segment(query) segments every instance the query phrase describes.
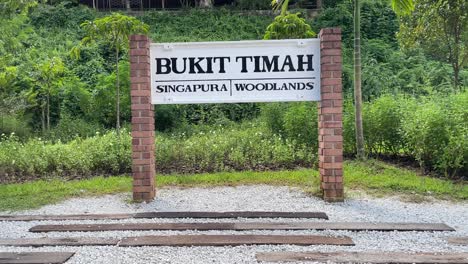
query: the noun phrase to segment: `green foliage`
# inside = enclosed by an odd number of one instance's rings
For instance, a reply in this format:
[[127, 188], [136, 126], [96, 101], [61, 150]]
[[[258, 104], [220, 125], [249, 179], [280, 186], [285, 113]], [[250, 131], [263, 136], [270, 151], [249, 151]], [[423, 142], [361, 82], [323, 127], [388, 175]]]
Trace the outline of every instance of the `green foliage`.
[[236, 0], [235, 5], [236, 3], [236, 7], [242, 10], [261, 10], [270, 9], [271, 7], [270, 2], [272, 1], [268, 0]]
[[[281, 135], [274, 135], [253, 124], [245, 124], [240, 127], [226, 128], [222, 126], [214, 127], [194, 133], [190, 136], [183, 134], [159, 134], [156, 138], [157, 146], [156, 150], [158, 158], [157, 169], [161, 172], [205, 172], [239, 170], [257, 170], [283, 168], [293, 168], [297, 166], [311, 166], [316, 158], [316, 152], [303, 147], [288, 139], [284, 139]], [[46, 141], [39, 139], [32, 139], [24, 143], [19, 142], [15, 136], [7, 137], [0, 141], [0, 167], [4, 169], [3, 182], [12, 182], [30, 179], [45, 178], [56, 176], [72, 178], [79, 175], [83, 177], [99, 174], [117, 174], [130, 172], [131, 164], [130, 145], [131, 141], [129, 133], [123, 132], [119, 139], [114, 131], [103, 135], [97, 135], [85, 139], [77, 138], [67, 143]]]
[[317, 119], [318, 121], [317, 108], [316, 103], [307, 103], [295, 103], [291, 105], [284, 115], [284, 129], [286, 133], [287, 138], [291, 140], [300, 145], [303, 145], [310, 149], [318, 149], [318, 142]]
[[[103, 41], [115, 49], [117, 53], [116, 55], [118, 61], [118, 52], [123, 50], [128, 47], [129, 37], [132, 34], [145, 34], [149, 31], [149, 26], [135, 18], [118, 13], [112, 13], [111, 15], [96, 19], [93, 21], [86, 21], [80, 25], [84, 31], [86, 36], [81, 40], [81, 45], [85, 46], [95, 41]], [[79, 48], [73, 50], [72, 53], [75, 57], [79, 57]]]
[[99, 132], [103, 133], [104, 131], [102, 125], [93, 123], [82, 119], [77, 118], [73, 118], [68, 115], [63, 115], [57, 125], [50, 131], [48, 135], [48, 139], [54, 142], [68, 142], [73, 140], [77, 138], [86, 138], [95, 136]]
[[296, 39], [311, 38], [316, 36], [316, 33], [312, 31], [311, 27], [306, 23], [305, 19], [301, 18], [299, 13], [294, 14], [286, 12], [285, 14], [282, 14], [276, 17], [272, 23], [267, 27], [264, 37], [265, 40], [278, 39]]
[[[468, 168], [468, 147], [467, 143], [468, 131], [468, 112], [466, 108], [468, 104], [468, 92], [448, 96], [444, 94], [437, 94], [426, 97], [409, 97], [385, 95], [374, 101], [365, 103], [363, 108], [364, 128], [367, 150], [370, 154], [377, 155], [410, 156], [418, 161], [421, 167], [427, 171], [435, 171], [447, 177], [454, 178], [466, 176]], [[353, 105], [346, 101], [344, 109], [344, 153], [354, 153], [354, 116]]]
[[289, 104], [285, 103], [268, 103], [261, 106], [261, 119], [269, 130], [270, 131], [275, 134], [284, 134], [284, 115], [288, 108]]
[[459, 72], [468, 65], [468, 34], [466, 34], [468, 27], [468, 3], [464, 0], [453, 0], [449, 1], [443, 0], [416, 0], [415, 12], [410, 16], [405, 17], [401, 20], [400, 27], [400, 32], [398, 32], [398, 38], [403, 48], [409, 53], [413, 51], [413, 48], [422, 48], [428, 55], [441, 61], [447, 62], [451, 64], [453, 68], [453, 81], [456, 86], [460, 85]]
[[0, 0], [0, 13], [1, 17], [8, 16], [6, 17], [16, 14], [20, 13], [24, 14], [24, 13], [28, 12], [29, 9], [36, 6], [38, 1], [34, 0]]
[[155, 25], [150, 28], [150, 36], [153, 41], [158, 42], [174, 42], [207, 41], [254, 40], [262, 38], [266, 27], [269, 23], [271, 16], [263, 15], [252, 15], [246, 16], [237, 12], [233, 12], [223, 9], [209, 11], [197, 9], [185, 10], [177, 14], [170, 12], [162, 12], [148, 11], [138, 18], [150, 25]]
[[404, 147], [404, 143], [399, 130], [401, 126], [401, 118], [399, 110], [401, 101], [396, 99], [394, 96], [385, 95], [370, 103], [366, 103], [363, 110], [364, 130], [364, 135], [366, 139], [366, 144], [368, 152], [372, 154], [380, 154], [384, 153], [388, 155], [398, 155]]
[[8, 135], [13, 134], [21, 138], [27, 138], [31, 136], [31, 130], [26, 120], [22, 119], [19, 117], [15, 115], [2, 115], [0, 118], [0, 135]]
[[96, 16], [95, 10], [82, 6], [70, 7], [65, 3], [61, 3], [53, 6], [51, 5], [39, 5], [29, 16], [31, 20], [32, 25], [38, 28], [44, 27], [45, 28], [59, 28], [64, 29], [79, 30], [79, 25], [88, 20], [93, 20]]
[[468, 146], [467, 142], [468, 136], [468, 111], [466, 107], [468, 104], [468, 92], [457, 95], [453, 95], [443, 98], [438, 96], [434, 96], [433, 100], [421, 100], [409, 99], [404, 102], [403, 109], [401, 113], [401, 129], [402, 135], [409, 151], [419, 162], [422, 168], [435, 169], [449, 177], [453, 177], [458, 174], [467, 175], [468, 169]]
[[0, 142], [0, 168], [3, 168], [1, 182], [15, 182], [29, 179], [48, 178], [54, 177], [69, 178], [89, 176], [99, 174], [119, 174], [130, 171], [131, 148], [130, 145], [130, 133], [124, 132], [118, 138], [115, 132], [111, 132], [104, 135], [96, 135], [87, 139], [78, 138], [67, 143], [46, 141], [39, 138], [31, 139], [24, 143], [19, 142], [17, 136], [4, 136]]
[[[361, 8], [361, 39], [381, 39], [387, 43], [395, 47], [395, 34], [398, 30], [398, 21], [396, 16], [387, 1], [376, 0], [378, 1], [362, 1]], [[329, 27], [339, 27], [342, 29], [343, 41], [347, 47], [352, 47], [353, 35], [353, 1], [343, 1], [335, 6], [328, 8], [324, 8], [318, 16], [312, 22], [312, 28], [318, 32], [319, 29]], [[365, 47], [361, 49], [365, 52]]]

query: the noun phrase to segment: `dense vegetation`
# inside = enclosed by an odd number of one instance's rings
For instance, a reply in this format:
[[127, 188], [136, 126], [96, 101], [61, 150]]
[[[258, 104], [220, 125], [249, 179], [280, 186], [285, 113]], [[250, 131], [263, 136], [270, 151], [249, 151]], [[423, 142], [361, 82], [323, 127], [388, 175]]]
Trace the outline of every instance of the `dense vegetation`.
[[[117, 174], [130, 172], [130, 138], [128, 132], [122, 132], [118, 138], [115, 132], [115, 58], [110, 45], [99, 41], [82, 48], [80, 59], [71, 58], [70, 52], [86, 34], [79, 25], [83, 22], [107, 15], [64, 1], [55, 5], [40, 4], [27, 13], [2, 17], [0, 27], [0, 139], [0, 182], [10, 182], [55, 176], [83, 177], [100, 174]], [[468, 72], [462, 65], [458, 76], [458, 86], [453, 83], [454, 69], [447, 61], [436, 56], [437, 51], [416, 46], [402, 50], [399, 43], [405, 41], [404, 36], [395, 37], [401, 24], [386, 1], [364, 1], [362, 9], [363, 65], [364, 128], [368, 153], [375, 156], [410, 157], [419, 163], [422, 168], [452, 178], [462, 177], [468, 174]], [[165, 172], [204, 172], [234, 170], [257, 170], [314, 166], [316, 159], [316, 109], [314, 103], [264, 104], [180, 105], [156, 107], [157, 141], [156, 153], [158, 170]], [[268, 26], [274, 19], [269, 15], [247, 15], [234, 10], [195, 10], [175, 12], [146, 12], [138, 18], [150, 26], [149, 36], [157, 42], [262, 39]], [[315, 33], [324, 27], [339, 26], [343, 28], [344, 90], [346, 99], [345, 116], [345, 151], [349, 156], [354, 153], [354, 129], [352, 103], [352, 1], [333, 1], [315, 18], [307, 20]], [[125, 52], [119, 64], [121, 91], [121, 116], [124, 126], [130, 121], [129, 67]]]

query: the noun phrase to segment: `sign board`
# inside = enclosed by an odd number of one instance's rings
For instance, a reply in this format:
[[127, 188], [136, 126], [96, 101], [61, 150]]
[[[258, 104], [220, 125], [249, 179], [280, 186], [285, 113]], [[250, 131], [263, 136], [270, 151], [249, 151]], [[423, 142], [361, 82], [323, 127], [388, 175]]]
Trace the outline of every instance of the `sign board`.
[[247, 41], [217, 42], [175, 43], [152, 43], [150, 47], [151, 73], [151, 100], [153, 104], [227, 103], [254, 102], [316, 101], [320, 101], [320, 39], [296, 39], [289, 40]]

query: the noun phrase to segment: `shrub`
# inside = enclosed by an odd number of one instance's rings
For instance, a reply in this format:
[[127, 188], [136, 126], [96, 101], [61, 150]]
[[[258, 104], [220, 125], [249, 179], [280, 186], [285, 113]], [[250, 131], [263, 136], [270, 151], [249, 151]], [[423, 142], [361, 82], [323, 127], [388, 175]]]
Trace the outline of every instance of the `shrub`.
[[[282, 168], [293, 168], [297, 166], [312, 166], [316, 160], [316, 151], [297, 144], [289, 139], [285, 139], [280, 135], [273, 135], [260, 126], [248, 123], [229, 128], [222, 126], [211, 126], [209, 130], [201, 130], [189, 136], [183, 134], [158, 134], [156, 138], [156, 167], [158, 172], [170, 173], [175, 172], [184, 173], [226, 171], [233, 170], [258, 170]], [[131, 169], [131, 138], [128, 132], [122, 131], [119, 139], [114, 131], [103, 135], [97, 134], [92, 137], [85, 139], [78, 138], [66, 143], [59, 141], [54, 143], [40, 139], [32, 139], [24, 143], [19, 142], [17, 137], [13, 136], [3, 138], [0, 142], [0, 173], [5, 176], [0, 178], [0, 182], [14, 182], [40, 178], [59, 177], [67, 178], [86, 177], [98, 175], [129, 173]]]
[[409, 152], [420, 164], [422, 168], [433, 169], [445, 174], [447, 177], [454, 177], [457, 173], [465, 176], [468, 171], [468, 144], [466, 143], [468, 138], [468, 111], [466, 107], [468, 100], [468, 91], [460, 94], [455, 94], [441, 99], [438, 95], [428, 99], [416, 99], [412, 98], [405, 101], [403, 111], [401, 115], [402, 121], [402, 134]]
[[19, 142], [17, 137], [13, 136], [5, 137], [0, 141], [0, 175], [2, 175], [0, 182], [14, 182], [32, 179], [56, 177], [70, 178], [83, 177], [102, 174], [119, 174], [130, 171], [131, 165], [131, 159], [130, 134], [125, 131], [121, 133], [120, 138], [113, 131], [104, 135], [97, 134], [96, 136], [86, 139], [78, 138], [67, 143], [45, 141], [40, 138], [32, 139], [24, 143]]
[[285, 113], [284, 118], [284, 124], [283, 124], [286, 136], [289, 139], [300, 145], [304, 145], [311, 149], [318, 149], [318, 126], [317, 122], [318, 118], [317, 114], [317, 108], [315, 103], [309, 103], [303, 102], [301, 103], [293, 103]]
[[2, 112], [2, 116], [0, 118], [0, 135], [5, 134], [3, 135], [17, 134], [15, 135], [22, 139], [28, 138], [31, 134], [31, 129], [28, 124], [27, 121], [16, 116], [12, 115], [4, 115]]
[[261, 116], [260, 114], [261, 119], [265, 124], [269, 131], [274, 134], [283, 134], [284, 130], [284, 116], [287, 109], [289, 105], [288, 103], [266, 103], [261, 106]]
[[395, 155], [400, 153], [404, 146], [400, 133], [400, 111], [399, 107], [402, 101], [390, 95], [385, 95], [372, 102], [365, 103], [363, 109], [364, 131], [364, 135], [366, 142], [368, 152], [372, 154], [390, 154]]
[[104, 132], [104, 128], [100, 124], [96, 124], [79, 118], [73, 118], [65, 114], [60, 120], [56, 127], [53, 128], [49, 133], [48, 137], [50, 140], [67, 142], [72, 140], [76, 138], [86, 138], [94, 136], [96, 132], [100, 133]]
[[244, 10], [260, 10], [271, 9], [271, 1], [269, 0], [236, 0], [236, 4], [237, 8]]
[[297, 39], [312, 38], [316, 36], [316, 33], [311, 29], [310, 25], [306, 23], [305, 19], [301, 18], [299, 13], [292, 14], [287, 12], [288, 13], [277, 16], [271, 24], [267, 28], [265, 34], [263, 38], [266, 40], [279, 39]]

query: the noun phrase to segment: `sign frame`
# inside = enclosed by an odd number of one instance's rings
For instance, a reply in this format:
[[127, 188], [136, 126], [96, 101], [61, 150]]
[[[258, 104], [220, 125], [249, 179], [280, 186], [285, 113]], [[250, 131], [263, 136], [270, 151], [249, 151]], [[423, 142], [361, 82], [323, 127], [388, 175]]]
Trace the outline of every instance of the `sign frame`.
[[[323, 28], [317, 37], [320, 41], [320, 100], [317, 104], [318, 110], [318, 152], [320, 183], [323, 199], [329, 202], [340, 202], [344, 200], [343, 168], [343, 124], [342, 67], [341, 44], [341, 28]], [[155, 182], [156, 171], [154, 130], [155, 126], [154, 111], [154, 106], [151, 101], [150, 39], [144, 35], [130, 35], [130, 50], [129, 54], [130, 64], [131, 98], [132, 122], [132, 160], [133, 194], [134, 201], [152, 201], [156, 195]]]
[[[159, 43], [150, 43], [151, 91], [152, 95], [151, 100], [153, 104], [194, 104], [227, 103], [320, 101], [320, 39], [262, 40], [234, 41]], [[205, 89], [215, 84], [216, 91], [204, 92], [199, 89], [202, 85]], [[195, 63], [199, 68], [192, 67], [190, 62]], [[211, 72], [207, 72], [208, 60]], [[190, 92], [184, 92], [188, 86]], [[197, 73], [197, 69], [203, 71]]]

